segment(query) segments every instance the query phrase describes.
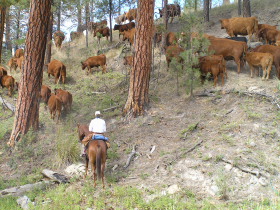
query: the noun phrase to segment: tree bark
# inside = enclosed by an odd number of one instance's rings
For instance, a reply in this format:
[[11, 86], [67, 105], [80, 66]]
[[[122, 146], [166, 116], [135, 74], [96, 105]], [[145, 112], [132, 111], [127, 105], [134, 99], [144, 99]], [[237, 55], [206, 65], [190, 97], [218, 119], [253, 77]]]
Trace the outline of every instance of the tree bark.
[[[21, 12], [20, 8], [18, 6], [17, 10], [18, 9], [17, 13], [16, 24], [16, 40], [19, 40], [20, 36], [20, 26]], [[18, 43], [16, 43], [16, 47], [15, 45], [16, 51], [18, 48]]]
[[165, 29], [165, 30], [162, 34], [162, 47], [161, 45], [162, 52], [164, 52], [164, 48], [166, 44], [166, 39], [168, 27], [168, 21], [167, 12], [167, 8], [168, 0], [162, 0], [164, 1], [163, 5], [164, 3], [163, 12], [163, 18]]
[[[45, 63], [46, 64], [50, 63], [51, 59], [52, 42], [52, 38], [53, 26], [53, 14], [51, 14], [51, 17], [50, 17], [48, 29], [47, 40], [46, 50]], [[45, 66], [45, 69], [47, 69], [47, 66]]]
[[77, 5], [78, 12], [77, 15], [78, 22], [77, 29], [81, 28], [82, 22], [82, 13], [80, 3]]
[[12, 49], [11, 36], [11, 24], [10, 17], [11, 19], [10, 12], [10, 7], [7, 7], [6, 14], [6, 35], [5, 33], [6, 40], [7, 50], [11, 52], [9, 53], [12, 53]]
[[241, 7], [242, 9], [242, 0], [238, 0], [238, 15], [241, 16], [242, 11]]
[[89, 8], [89, 2], [87, 2], [85, 6], [85, 18], [86, 32], [86, 46], [88, 49], [89, 44], [88, 46], [88, 26], [90, 21]]
[[110, 28], [110, 42], [114, 41], [113, 40], [112, 31], [112, 0], [109, 0], [109, 14]]
[[57, 31], [60, 31], [61, 21], [61, 1], [59, 0], [57, 8]]
[[12, 133], [8, 142], [9, 146], [13, 147], [18, 139], [21, 140], [22, 135], [26, 134], [32, 126], [35, 131], [39, 128], [39, 106], [40, 92], [42, 84], [43, 72], [44, 57], [45, 55], [48, 26], [50, 20], [51, 12], [51, 6], [52, 0], [31, 0], [30, 5], [30, 13], [28, 27], [28, 31], [25, 46], [24, 63], [19, 86], [19, 90], [15, 115], [14, 125], [13, 126]]
[[250, 0], [243, 0], [243, 17], [251, 17], [251, 11]]
[[91, 16], [90, 14], [91, 18], [91, 21], [94, 22], [94, 0], [91, 0]]
[[198, 4], [197, 0], [195, 0], [194, 3], [194, 8], [196, 12], [197, 10], [197, 4]]
[[137, 15], [137, 28], [135, 38], [135, 50], [133, 62], [133, 68], [130, 74], [130, 85], [129, 89], [128, 98], [124, 109], [124, 113], [127, 114], [127, 118], [135, 117], [143, 114], [147, 108], [149, 102], [149, 98], [148, 94], [152, 59], [152, 44], [153, 24], [154, 6], [155, 0], [138, 0], [138, 9], [137, 13], [143, 15]]
[[210, 18], [209, 17], [209, 0], [204, 0], [204, 20], [205, 22], [209, 22]]
[[0, 6], [1, 14], [0, 29], [0, 65], [2, 62], [2, 49], [3, 41], [4, 29], [5, 21], [6, 7], [2, 6]]

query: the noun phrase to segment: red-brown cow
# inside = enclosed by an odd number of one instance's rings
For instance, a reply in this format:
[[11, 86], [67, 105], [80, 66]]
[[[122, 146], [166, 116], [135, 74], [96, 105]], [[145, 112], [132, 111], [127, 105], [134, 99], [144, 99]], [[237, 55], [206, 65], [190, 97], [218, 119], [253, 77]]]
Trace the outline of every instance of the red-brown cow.
[[275, 66], [277, 73], [278, 79], [280, 79], [280, 47], [275, 46], [271, 45], [263, 45], [259, 46], [252, 50], [255, 52], [258, 52], [269, 53], [273, 55], [273, 65]]
[[239, 35], [249, 35], [249, 43], [251, 42], [251, 38], [253, 34], [258, 32], [258, 21], [256, 17], [233, 17], [235, 18], [226, 19], [222, 19], [220, 20], [221, 24], [221, 29], [226, 29], [227, 32], [229, 36], [233, 37]]
[[215, 55], [221, 55], [223, 56], [225, 60], [229, 60], [234, 59], [235, 63], [236, 62], [238, 70], [238, 73], [240, 73], [241, 67], [244, 63], [244, 56], [247, 51], [248, 47], [246, 43], [244, 42], [235, 41], [227, 39], [219, 38], [209, 38], [210, 42], [210, 45], [208, 49], [210, 52], [213, 51]]
[[259, 31], [265, 28], [276, 29], [277, 29], [277, 25], [273, 26], [272, 26], [268, 24], [258, 24], [258, 31]]
[[72, 106], [72, 100], [73, 102], [72, 96], [73, 95], [69, 92], [65, 90], [59, 89], [54, 89], [55, 95], [57, 95], [62, 102], [63, 108], [65, 110], [70, 111]]
[[[168, 68], [167, 69], [168, 71], [170, 63], [173, 58], [176, 58], [177, 60], [177, 62], [182, 63], [183, 61], [183, 60], [180, 56], [181, 53], [185, 51], [184, 49], [176, 45], [171, 45], [166, 48], [166, 59]], [[182, 67], [183, 69], [183, 66]]]
[[16, 71], [17, 67], [16, 57], [15, 59], [14, 57], [10, 59], [8, 63], [8, 67], [10, 68], [10, 72], [12, 72], [12, 70]]
[[51, 116], [51, 120], [52, 119], [54, 120], [57, 113], [57, 122], [60, 119], [62, 107], [62, 103], [58, 96], [56, 96], [56, 95], [52, 93], [48, 101], [48, 107], [50, 111]]
[[102, 68], [102, 73], [106, 73], [106, 55], [103, 54], [99, 55], [90, 57], [83, 62], [81, 62], [82, 66], [82, 70], [85, 70], [83, 69], [87, 68], [87, 74], [90, 73], [91, 73], [91, 68], [96, 67], [97, 67], [101, 66]]
[[134, 37], [136, 32], [136, 28], [134, 28], [132, 29], [127, 31], [121, 32], [123, 35], [123, 41], [127, 40], [131, 43], [129, 44], [132, 45], [134, 44]]
[[137, 9], [130, 9], [126, 14], [126, 20], [130, 20], [128, 21], [130, 22], [134, 20], [136, 20], [137, 14]]
[[123, 64], [126, 65], [133, 66], [133, 56], [126, 56], [125, 55]]
[[110, 31], [108, 27], [104, 28], [98, 29], [94, 31], [94, 37], [97, 36], [98, 40], [99, 44], [100, 43], [100, 39], [103, 37], [107, 37], [106, 38], [108, 42], [108, 38], [110, 35]]
[[247, 52], [245, 58], [250, 67], [251, 75], [251, 77], [253, 77], [254, 71], [254, 67], [261, 66], [263, 70], [263, 75], [262, 80], [266, 79], [267, 81], [269, 78], [269, 77], [273, 61], [273, 55], [269, 53], [253, 52]]
[[222, 81], [222, 85], [224, 85], [224, 76], [228, 77], [227, 76], [226, 69], [226, 63], [222, 55], [209, 55], [211, 56], [206, 56], [199, 58], [199, 66], [201, 73], [201, 79], [202, 83], [203, 83], [208, 72], [209, 73], [214, 77], [214, 86], [216, 86], [218, 79], [219, 75], [220, 76]]
[[24, 56], [19, 57], [21, 58], [15, 58], [17, 68], [18, 66], [21, 72], [23, 67], [24, 61]]
[[21, 58], [19, 57], [24, 56], [24, 50], [20, 48], [21, 49], [17, 49], [14, 56], [16, 58]]
[[122, 32], [130, 30], [134, 28], [135, 28], [135, 24], [134, 22], [130, 22], [130, 23], [122, 25], [115, 25], [113, 30], [119, 30], [119, 39], [120, 39], [121, 32], [120, 34], [121, 31]]
[[63, 32], [61, 31], [57, 31], [54, 33], [54, 37], [55, 45], [59, 50], [61, 47], [62, 43], [65, 38], [65, 36]]
[[3, 67], [1, 71], [0, 69], [0, 84], [2, 88], [6, 87], [9, 91], [8, 95], [11, 97], [13, 93], [15, 85], [15, 81], [13, 77], [8, 75], [7, 76], [7, 72]]
[[126, 13], [125, 13], [121, 15], [119, 15], [119, 16], [115, 18], [115, 22], [118, 24], [120, 24], [126, 21]]
[[76, 32], [72, 31], [70, 34], [70, 38], [72, 42], [73, 41], [76, 39], [78, 39], [84, 36], [83, 32]]
[[178, 41], [176, 34], [173, 32], [169, 32], [166, 37], [166, 46], [175, 45], [179, 42]]
[[45, 104], [48, 104], [48, 101], [51, 95], [51, 90], [48, 86], [44, 85], [42, 85], [40, 95], [41, 98]]
[[47, 63], [48, 69], [47, 74], [48, 72], [48, 76], [50, 79], [50, 75], [54, 76], [55, 78], [55, 83], [58, 84], [60, 80], [61, 79], [62, 79], [62, 83], [65, 84], [66, 76], [66, 66], [60, 61], [55, 59], [53, 60], [48, 64]]

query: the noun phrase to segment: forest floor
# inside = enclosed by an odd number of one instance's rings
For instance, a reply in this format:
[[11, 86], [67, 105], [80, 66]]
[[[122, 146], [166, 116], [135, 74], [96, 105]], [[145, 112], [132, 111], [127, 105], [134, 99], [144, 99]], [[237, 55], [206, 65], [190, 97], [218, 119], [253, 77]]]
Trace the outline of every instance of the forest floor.
[[[95, 110], [101, 110], [120, 105], [113, 111], [103, 112], [108, 128], [108, 133], [112, 146], [108, 151], [108, 159], [105, 173], [106, 181], [106, 190], [102, 191], [100, 183], [94, 190], [91, 176], [84, 180], [78, 177], [72, 178], [70, 184], [60, 186], [43, 191], [37, 191], [27, 195], [38, 204], [33, 209], [204, 209], [278, 209], [280, 184], [279, 180], [280, 132], [280, 110], [267, 96], [272, 96], [279, 103], [280, 96], [279, 81], [275, 76], [275, 68], [269, 81], [262, 81], [260, 76], [251, 77], [247, 66], [237, 75], [235, 62], [227, 62], [228, 77], [223, 87], [220, 80], [217, 87], [213, 87], [212, 80], [195, 89], [195, 97], [191, 99], [186, 92], [185, 77], [180, 78], [179, 96], [177, 95], [175, 75], [166, 70], [165, 56], [160, 54], [159, 50], [155, 49], [155, 70], [151, 73], [150, 92], [150, 107], [145, 116], [126, 121], [121, 112], [127, 96], [128, 84], [127, 67], [122, 65], [122, 58], [129, 45], [123, 45], [106, 53], [109, 73], [102, 76], [100, 71], [87, 76], [81, 69], [80, 62], [90, 56], [95, 55], [100, 47], [105, 48], [110, 45], [104, 39], [99, 47], [94, 39], [90, 38], [90, 47], [86, 49], [84, 41], [64, 44], [61, 52], [54, 49], [53, 58], [61, 60], [67, 67], [67, 80], [65, 85], [53, 85], [53, 78], [49, 79], [44, 72], [44, 83], [52, 88], [59, 87], [70, 91], [74, 96], [72, 113], [64, 114], [60, 123], [53, 122], [42, 103], [40, 109], [40, 130], [37, 134], [31, 130], [13, 152], [6, 145], [13, 123], [13, 117], [10, 111], [0, 108], [1, 125], [0, 132], [0, 190], [10, 187], [35, 182], [43, 178], [41, 174], [42, 169], [46, 168], [63, 173], [65, 168], [73, 163], [84, 162], [79, 156], [80, 148], [77, 137], [76, 123], [89, 123]], [[230, 5], [212, 13], [211, 19], [216, 20], [205, 32], [222, 37], [226, 35], [219, 27], [218, 17], [234, 16], [235, 12]], [[0, 210], [10, 204], [10, 209], [17, 209], [13, 198], [0, 198]], [[136, 148], [136, 155], [128, 168], [123, 168], [134, 145]], [[12, 99], [6, 96], [7, 91], [3, 89], [0, 93], [11, 103], [15, 104], [16, 94]], [[270, 18], [265, 19], [264, 12], [256, 14], [264, 21], [275, 21]], [[118, 42], [117, 33], [114, 33], [114, 46]], [[11, 74], [18, 80], [20, 76], [18, 72]], [[275, 14], [275, 19], [280, 18]]]

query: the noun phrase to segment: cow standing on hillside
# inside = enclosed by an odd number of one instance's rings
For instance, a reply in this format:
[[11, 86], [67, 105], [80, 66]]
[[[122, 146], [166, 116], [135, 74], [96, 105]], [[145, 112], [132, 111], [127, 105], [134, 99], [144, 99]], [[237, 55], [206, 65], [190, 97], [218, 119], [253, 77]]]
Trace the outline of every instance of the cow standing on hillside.
[[[175, 16], [179, 16], [180, 18], [181, 14], [181, 8], [179, 4], [168, 4], [167, 7], [167, 23], [169, 19], [171, 16], [171, 22], [169, 23], [172, 23]], [[163, 17], [164, 11], [164, 7], [163, 9], [159, 9], [160, 17]]]
[[106, 73], [106, 55], [102, 54], [101, 55], [95, 56], [90, 57], [83, 62], [81, 62], [82, 66], [82, 70], [85, 70], [83, 69], [87, 68], [87, 74], [90, 73], [91, 73], [91, 68], [96, 67], [97, 67], [101, 66], [102, 68], [102, 73]]
[[130, 23], [122, 25], [117, 25], [117, 24], [115, 25], [113, 30], [119, 30], [119, 38], [120, 40], [120, 35], [122, 34], [121, 32], [127, 31], [132, 29], [135, 28], [135, 24], [134, 22], [130, 22]]
[[129, 22], [133, 22], [131, 21], [136, 20], [137, 16], [137, 9], [136, 8], [134, 9], [130, 9], [126, 14], [126, 20], [129, 20]]
[[94, 35], [92, 36], [96, 37], [96, 35], [98, 39], [98, 43], [100, 44], [100, 40], [102, 37], [106, 37], [106, 38], [108, 42], [108, 38], [110, 35], [110, 29], [108, 27], [104, 28], [98, 29], [94, 31]]
[[62, 43], [65, 38], [65, 37], [64, 33], [60, 31], [56, 31], [54, 34], [54, 39], [56, 48], [61, 49], [61, 47]]
[[249, 35], [249, 43], [250, 45], [252, 35], [257, 33], [258, 31], [258, 21], [256, 17], [233, 17], [235, 18], [226, 19], [222, 19], [220, 20], [221, 24], [221, 29], [226, 29], [226, 31], [228, 34], [228, 35], [232, 37], [240, 35]]
[[60, 80], [61, 79], [62, 79], [62, 83], [65, 84], [66, 76], [66, 66], [60, 61], [55, 59], [53, 60], [48, 64], [46, 64], [48, 67], [47, 74], [48, 72], [48, 76], [50, 79], [50, 75], [54, 76], [55, 78], [55, 83], [58, 84]]
[[73, 98], [71, 93], [65, 90], [59, 89], [54, 89], [55, 95], [58, 96], [62, 103], [63, 109], [63, 110], [70, 111], [72, 106]]

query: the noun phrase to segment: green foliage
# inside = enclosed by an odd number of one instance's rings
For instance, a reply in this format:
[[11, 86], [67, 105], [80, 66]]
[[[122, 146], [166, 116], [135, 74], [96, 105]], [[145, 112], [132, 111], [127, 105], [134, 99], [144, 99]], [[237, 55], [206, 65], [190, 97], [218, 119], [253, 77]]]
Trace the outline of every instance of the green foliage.
[[80, 150], [79, 148], [79, 144], [77, 140], [77, 135], [76, 131], [73, 131], [70, 126], [68, 127], [61, 127], [58, 129], [55, 141], [56, 141], [56, 146], [57, 160], [56, 164], [60, 165], [63, 164], [72, 163], [78, 160], [79, 158], [79, 154]]
[[0, 209], [7, 210], [19, 210], [21, 209], [18, 205], [16, 201], [17, 198], [15, 197], [10, 196], [6, 197], [0, 198]]
[[182, 28], [185, 35], [182, 37], [182, 41], [180, 44], [185, 51], [179, 55], [182, 60], [179, 64], [178, 59], [172, 59], [171, 65], [173, 72], [175, 72], [177, 79], [177, 94], [179, 87], [179, 80], [183, 75], [184, 81], [184, 85], [186, 88], [186, 92], [193, 96], [193, 92], [194, 88], [200, 84], [199, 80], [200, 74], [199, 68], [197, 68], [199, 60], [198, 62], [199, 57], [206, 55], [208, 50], [209, 42], [207, 39], [202, 37], [198, 38], [192, 38], [192, 33], [197, 32], [201, 33], [202, 29], [201, 18], [195, 14], [191, 13], [189, 14], [185, 14], [181, 17], [181, 21], [184, 25]]

